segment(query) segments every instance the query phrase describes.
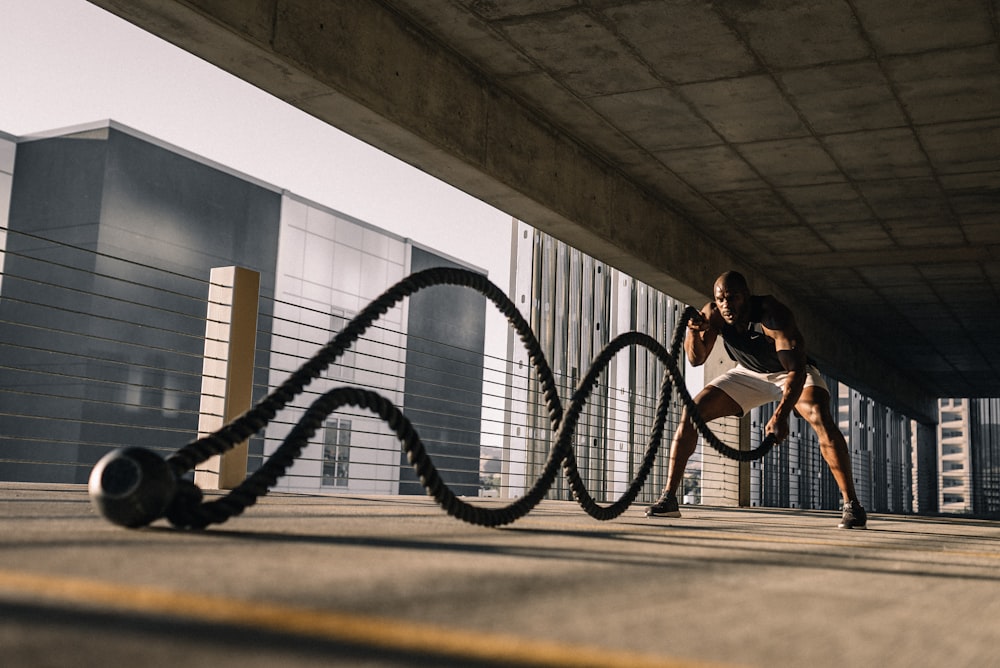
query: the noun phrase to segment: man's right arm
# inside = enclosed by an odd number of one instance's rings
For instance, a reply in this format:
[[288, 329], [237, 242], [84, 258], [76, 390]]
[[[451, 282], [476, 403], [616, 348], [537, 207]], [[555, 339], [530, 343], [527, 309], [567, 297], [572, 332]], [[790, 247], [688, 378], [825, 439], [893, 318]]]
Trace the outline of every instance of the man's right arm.
[[713, 348], [719, 332], [717, 320], [721, 318], [715, 311], [715, 304], [713, 302], [705, 305], [697, 317], [693, 317], [687, 322], [688, 330], [685, 338], [684, 347], [689, 361], [692, 366], [699, 366], [705, 363]]

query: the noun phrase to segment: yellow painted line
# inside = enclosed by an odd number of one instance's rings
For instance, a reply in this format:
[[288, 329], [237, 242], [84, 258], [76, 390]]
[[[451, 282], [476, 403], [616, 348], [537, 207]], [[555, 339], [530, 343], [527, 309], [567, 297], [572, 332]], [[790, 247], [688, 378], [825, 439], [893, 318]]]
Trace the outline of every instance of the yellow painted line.
[[487, 660], [504, 664], [560, 667], [603, 666], [612, 667], [706, 668], [721, 665], [671, 659], [639, 653], [528, 639], [510, 635], [475, 632], [385, 618], [311, 609], [183, 592], [146, 586], [123, 585], [94, 580], [0, 570], [0, 589], [93, 607], [105, 606], [138, 614], [159, 615], [305, 636], [400, 652], [424, 653], [461, 659]]

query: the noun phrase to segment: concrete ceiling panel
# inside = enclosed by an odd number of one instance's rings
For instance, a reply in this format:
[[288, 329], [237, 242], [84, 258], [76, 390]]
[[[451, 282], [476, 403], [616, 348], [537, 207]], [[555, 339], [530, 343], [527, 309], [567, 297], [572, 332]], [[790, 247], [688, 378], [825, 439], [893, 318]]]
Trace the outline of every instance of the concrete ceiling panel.
[[935, 180], [929, 178], [886, 181], [873, 181], [859, 182], [858, 185], [863, 195], [877, 216], [883, 219], [890, 219], [914, 216], [924, 216], [937, 217], [941, 220], [949, 220], [952, 216], [942, 191]]
[[[990, 119], [926, 126], [918, 129], [921, 140], [937, 172], [943, 175], [954, 174], [997, 174], [1000, 170], [1000, 127], [994, 119]], [[996, 109], [1000, 109], [1000, 92], [998, 92]], [[996, 83], [1000, 87], [1000, 78]]]
[[[1000, 245], [1000, 226], [996, 214], [991, 214], [963, 217], [962, 229], [970, 244], [979, 246], [988, 245]], [[1000, 255], [993, 249], [992, 256], [994, 261], [1000, 261]]]
[[881, 54], [902, 54], [929, 50], [955, 48], [984, 44], [993, 40], [988, 4], [980, 0], [964, 0], [909, 2], [899, 2], [895, 0], [854, 0], [853, 5], [862, 21], [869, 36]]
[[807, 224], [825, 223], [841, 221], [856, 221], [871, 218], [872, 212], [867, 203], [860, 199], [856, 190], [851, 184], [844, 182], [810, 186], [783, 187], [778, 190]]
[[747, 226], [764, 225], [792, 224], [796, 222], [795, 214], [773, 189], [768, 189], [719, 192], [710, 195], [711, 201], [724, 210], [733, 221]]
[[862, 277], [883, 294], [887, 294], [888, 290], [895, 288], [900, 295], [911, 293], [909, 298], [914, 299], [920, 298], [919, 291], [907, 290], [908, 286], [918, 285], [926, 290], [927, 284], [917, 268], [909, 265], [875, 265], [873, 266], [861, 266], [856, 269]]
[[882, 225], [868, 220], [862, 221], [814, 224], [814, 229], [827, 246], [836, 251], [869, 250], [891, 251], [896, 245]]
[[702, 0], [681, 0], [670, 2], [659, 0], [649, 0], [606, 9], [605, 14], [613, 22], [622, 38], [634, 47], [655, 72], [673, 83], [683, 83], [737, 77], [757, 71], [761, 68], [738, 35], [710, 5]]
[[743, 156], [761, 175], [769, 183], [776, 186], [788, 186], [811, 185], [834, 182], [842, 179], [841, 172], [824, 148], [816, 139], [809, 137], [760, 142], [741, 145], [737, 148]]
[[802, 252], [825, 247], [824, 241], [810, 228], [794, 225], [787, 226], [756, 226], [749, 228], [749, 232], [761, 245], [765, 247], [775, 262], [779, 262], [782, 255]]
[[730, 190], [761, 188], [763, 184], [759, 177], [743, 159], [730, 147], [724, 145], [663, 152], [656, 153], [668, 168], [683, 176], [685, 180], [698, 190], [709, 193]]
[[704, 120], [693, 113], [687, 103], [673, 91], [666, 88], [655, 88], [644, 90], [591, 98], [588, 104], [598, 113], [647, 150], [652, 152], [716, 144], [720, 143], [720, 138]]
[[503, 24], [502, 31], [543, 69], [559, 77], [568, 88], [585, 97], [652, 88], [661, 83], [612, 33], [586, 13], [574, 12], [549, 15]]
[[488, 20], [495, 20], [516, 17], [520, 17], [546, 13], [573, 7], [578, 4], [577, 0], [457, 0], [462, 7]]
[[870, 49], [848, 2], [803, 2], [795, 0], [762, 0], [753, 2], [721, 2], [719, 7], [739, 28], [753, 49], [766, 64], [777, 69], [795, 68], [817, 64], [860, 59], [870, 56]]
[[960, 227], [941, 225], [941, 218], [931, 217], [907, 217], [898, 219], [889, 219], [884, 221], [884, 225], [900, 247], [938, 248], [943, 247], [961, 248], [967, 243]]
[[911, 129], [903, 127], [880, 130], [864, 131], [825, 136], [822, 140], [827, 149], [849, 178], [856, 180], [902, 179], [917, 177], [930, 177], [931, 169], [925, 153]]
[[679, 87], [679, 91], [694, 104], [698, 111], [727, 141], [739, 143], [784, 138], [791, 136], [805, 136], [807, 132], [798, 115], [769, 76], [760, 75], [734, 79], [685, 85]]
[[995, 117], [1000, 104], [1000, 65], [996, 44], [945, 52], [934, 51], [906, 56], [888, 58], [884, 61], [890, 78], [913, 122], [920, 125]]
[[[525, 55], [511, 48], [509, 42], [479, 13], [471, 12], [468, 6], [446, 3], [428, 3], [423, 0], [407, 0], [396, 3], [404, 8], [408, 14], [414, 17], [429, 31], [436, 34], [450, 34], [456, 49], [478, 66], [488, 66], [495, 76], [504, 77], [514, 76], [535, 71], [535, 66]], [[480, 3], [463, 3], [467, 5]]]
[[780, 73], [779, 79], [812, 129], [819, 134], [826, 134], [898, 127], [905, 123], [905, 117], [878, 64], [869, 61], [847, 63], [813, 67]]

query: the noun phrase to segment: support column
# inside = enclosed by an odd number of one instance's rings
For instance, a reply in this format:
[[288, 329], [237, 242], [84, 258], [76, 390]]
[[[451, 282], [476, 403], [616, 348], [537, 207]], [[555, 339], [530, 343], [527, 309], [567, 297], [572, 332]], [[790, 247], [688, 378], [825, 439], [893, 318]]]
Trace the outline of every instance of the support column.
[[[208, 302], [204, 353], [202, 391], [199, 424], [199, 437], [212, 433], [247, 411], [252, 406], [252, 393], [260, 278], [260, 273], [241, 267], [230, 266], [213, 268], [211, 273]], [[205, 489], [233, 489], [245, 479], [247, 474], [248, 442], [244, 441], [222, 455], [212, 457], [195, 471], [195, 483]]]

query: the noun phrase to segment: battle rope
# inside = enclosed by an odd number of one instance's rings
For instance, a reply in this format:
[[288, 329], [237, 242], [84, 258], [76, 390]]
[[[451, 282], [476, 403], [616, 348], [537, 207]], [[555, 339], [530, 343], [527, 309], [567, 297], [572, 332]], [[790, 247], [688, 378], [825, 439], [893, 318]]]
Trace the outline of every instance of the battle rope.
[[[769, 436], [754, 450], [742, 451], [723, 444], [703, 421], [683, 383], [677, 363], [688, 319], [697, 312], [689, 306], [684, 312], [668, 349], [648, 335], [629, 331], [611, 340], [599, 353], [574, 392], [565, 413], [556, 390], [555, 379], [535, 335], [512, 301], [483, 275], [458, 268], [435, 268], [414, 273], [392, 286], [354, 317], [335, 337], [282, 384], [243, 415], [212, 434], [193, 441], [165, 460], [142, 448], [124, 448], [108, 454], [95, 467], [90, 480], [90, 497], [108, 520], [127, 526], [142, 526], [164, 515], [175, 527], [202, 528], [240, 514], [277, 483], [331, 413], [345, 406], [370, 410], [394, 431], [423, 486], [447, 513], [469, 523], [492, 527], [512, 523], [532, 510], [547, 495], [561, 463], [574, 496], [586, 512], [597, 520], [614, 519], [627, 509], [636, 499], [653, 465], [662, 437], [672, 389], [676, 389], [688, 415], [706, 442], [723, 455], [742, 462], [761, 458], [773, 447], [775, 438]], [[555, 438], [541, 475], [527, 493], [501, 509], [471, 505], [458, 497], [445, 484], [409, 420], [389, 400], [375, 392], [355, 387], [338, 387], [317, 398], [266, 462], [237, 487], [222, 498], [204, 503], [201, 489], [182, 476], [214, 455], [220, 455], [264, 428], [274, 417], [356, 341], [378, 319], [404, 298], [435, 284], [473, 288], [492, 302], [506, 317], [524, 345], [537, 375]], [[580, 414], [600, 375], [617, 352], [628, 346], [643, 346], [665, 365], [653, 424], [640, 469], [624, 494], [610, 506], [600, 506], [590, 495], [578, 471], [571, 442]]]

